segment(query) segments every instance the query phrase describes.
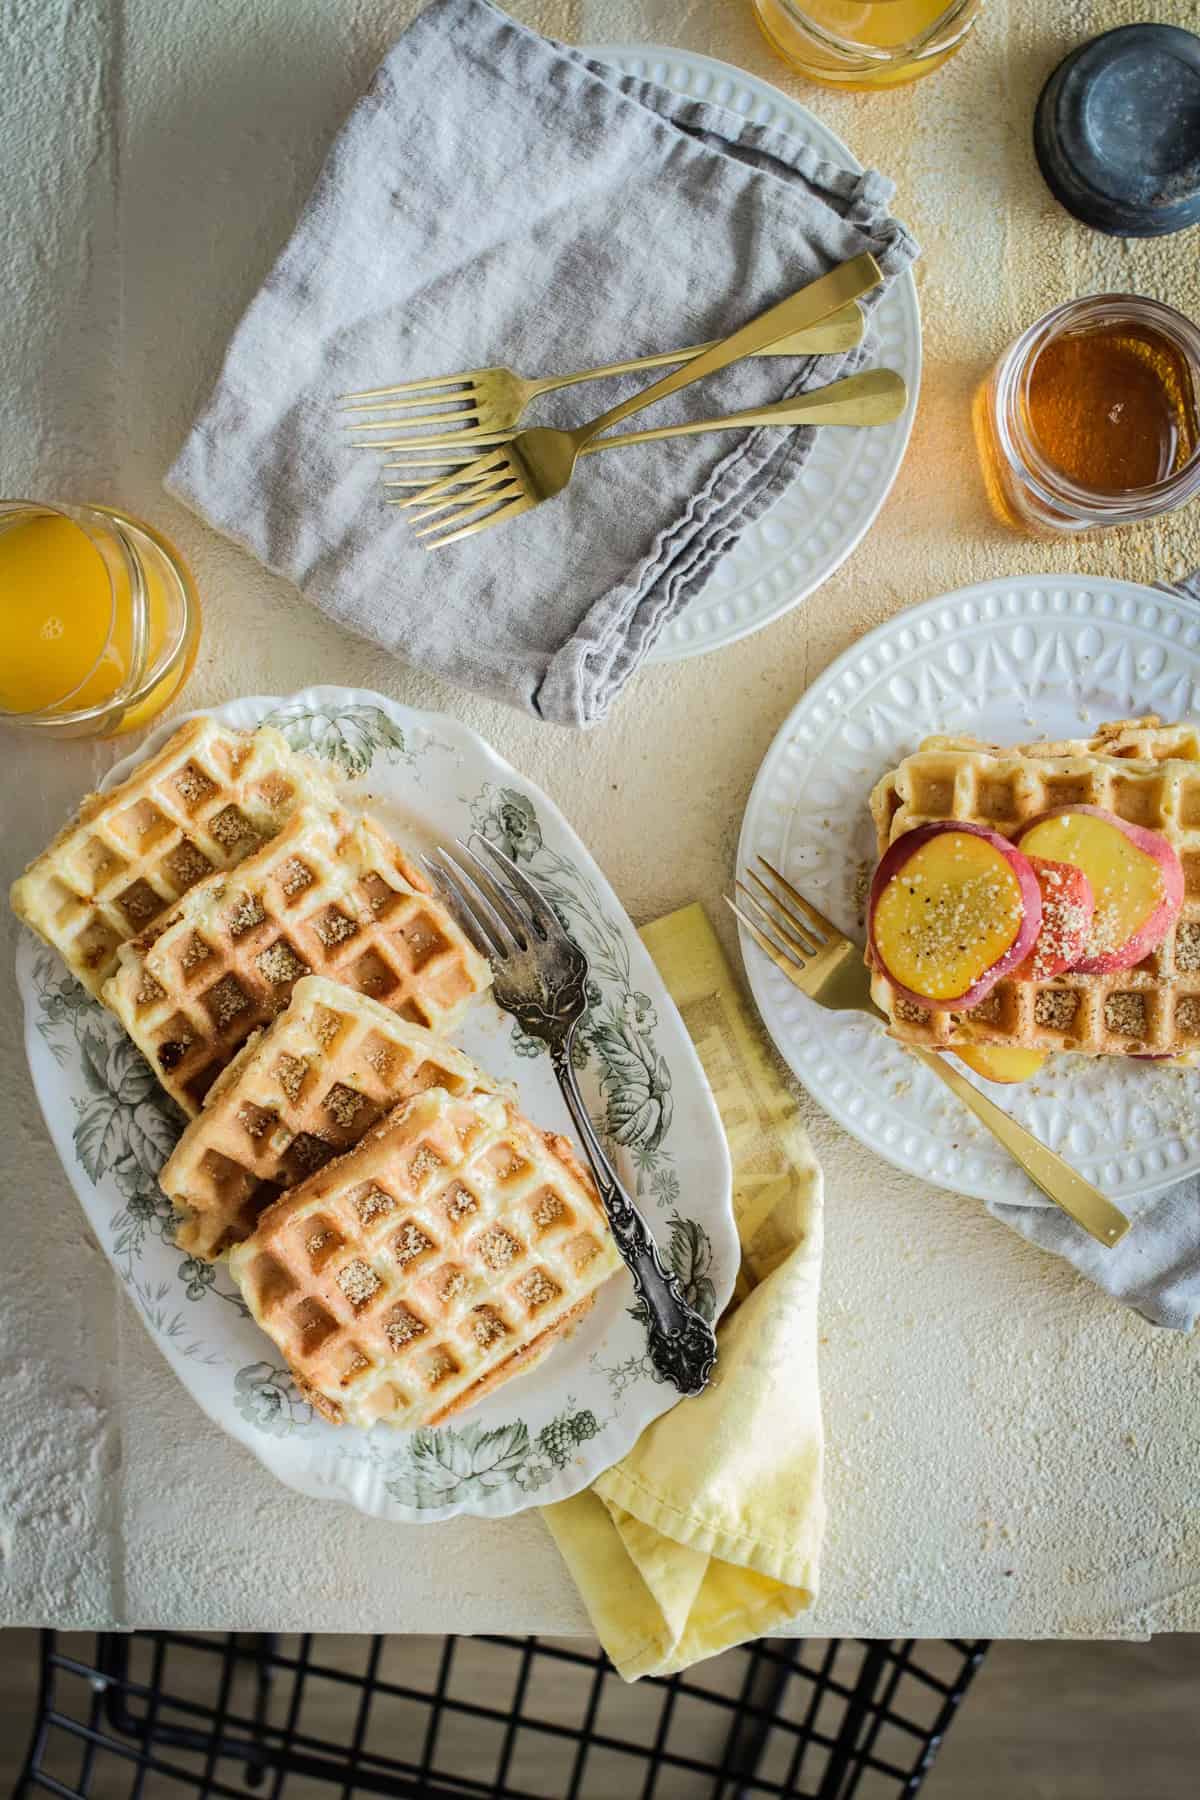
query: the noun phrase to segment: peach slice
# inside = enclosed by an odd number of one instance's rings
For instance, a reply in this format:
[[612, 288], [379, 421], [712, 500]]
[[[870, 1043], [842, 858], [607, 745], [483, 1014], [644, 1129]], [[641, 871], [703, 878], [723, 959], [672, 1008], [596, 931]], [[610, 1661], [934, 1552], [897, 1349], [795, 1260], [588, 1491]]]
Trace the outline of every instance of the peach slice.
[[1032, 855], [1028, 859], [1039, 885], [1042, 901], [1042, 925], [1032, 955], [1018, 973], [1018, 978], [1046, 981], [1074, 967], [1085, 953], [1094, 915], [1094, 898], [1090, 882], [1082, 868]]
[[1010, 1084], [1022, 1082], [1039, 1072], [1047, 1059], [1049, 1052], [1020, 1046], [993, 1044], [957, 1045], [953, 1053], [972, 1070], [992, 1082]]
[[1184, 876], [1178, 856], [1162, 834], [1125, 821], [1097, 806], [1057, 807], [1025, 827], [1019, 835], [1020, 846], [1028, 855], [1071, 864], [1085, 872], [1093, 892], [1094, 914], [1084, 952], [1072, 966], [1082, 973], [1105, 973], [1135, 966], [1159, 944], [1180, 912], [1184, 893]]
[[965, 1011], [979, 1004], [1001, 978], [1021, 964], [1032, 949], [1041, 925], [1041, 894], [1028, 858], [1001, 835], [969, 822], [935, 821], [903, 834], [888, 847], [875, 872], [869, 902], [869, 938], [872, 956], [900, 997], [918, 1006]]

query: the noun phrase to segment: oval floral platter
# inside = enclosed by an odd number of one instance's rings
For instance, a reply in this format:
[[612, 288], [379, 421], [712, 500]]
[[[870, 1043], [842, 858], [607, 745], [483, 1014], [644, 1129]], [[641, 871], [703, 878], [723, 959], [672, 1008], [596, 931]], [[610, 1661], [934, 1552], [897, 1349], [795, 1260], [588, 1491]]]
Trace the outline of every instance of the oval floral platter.
[[[497, 1517], [568, 1497], [614, 1463], [678, 1395], [652, 1376], [625, 1271], [603, 1287], [589, 1316], [543, 1363], [445, 1426], [407, 1433], [381, 1425], [369, 1431], [325, 1424], [299, 1397], [273, 1343], [256, 1327], [225, 1268], [190, 1259], [173, 1245], [171, 1209], [156, 1180], [183, 1122], [116, 1021], [73, 980], [54, 953], [23, 931], [16, 954], [30, 1070], [51, 1137], [100, 1243], [167, 1360], [202, 1408], [288, 1485], [312, 1496], [347, 1500], [364, 1512], [401, 1521], [430, 1522], [465, 1513]], [[589, 1012], [580, 1030], [581, 1082], [593, 1117], [690, 1299], [711, 1320], [731, 1294], [739, 1256], [725, 1136], [691, 1040], [633, 926], [593, 860], [554, 805], [467, 728], [444, 716], [419, 713], [369, 691], [315, 686], [287, 700], [249, 697], [213, 709], [221, 721], [246, 730], [267, 719], [295, 749], [326, 759], [345, 798], [368, 809], [411, 850], [481, 834], [507, 851], [541, 887], [590, 959]], [[475, 1005], [455, 1040], [491, 1074], [517, 1083], [523, 1109], [541, 1126], [571, 1133], [566, 1111], [543, 1050], [487, 999]], [[179, 726], [178, 717], [162, 726], [102, 784], [111, 787]]]
[[[1155, 713], [1168, 722], [1200, 717], [1200, 610], [1187, 598], [1121, 581], [1059, 575], [992, 581], [911, 607], [857, 641], [812, 684], [784, 723], [762, 765], [746, 810], [738, 853], [740, 869], [762, 854], [858, 943], [864, 939], [863, 904], [877, 846], [867, 803], [874, 782], [932, 733], [966, 734], [1000, 744], [1088, 737], [1103, 722]], [[845, 1129], [896, 1167], [956, 1192], [1015, 1205], [1050, 1206], [1006, 1152], [939, 1081], [867, 1015], [826, 1012], [798, 992], [743, 933], [742, 950], [755, 999], [779, 1051], [818, 1103]], [[1168, 1063], [1057, 1055], [1029, 1082], [1003, 1087], [961, 1071], [1001, 1107], [1132, 1213], [1155, 1191], [1200, 1170], [1200, 1070]]]

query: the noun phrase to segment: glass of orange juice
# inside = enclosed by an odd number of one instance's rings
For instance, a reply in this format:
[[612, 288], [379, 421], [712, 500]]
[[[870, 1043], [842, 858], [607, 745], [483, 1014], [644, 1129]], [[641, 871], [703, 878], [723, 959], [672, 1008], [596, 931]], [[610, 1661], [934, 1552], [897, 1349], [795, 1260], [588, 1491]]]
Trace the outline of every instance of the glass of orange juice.
[[815, 81], [847, 89], [874, 89], [905, 84], [933, 71], [960, 47], [982, 10], [983, 0], [753, 0], [758, 21], [769, 42], [797, 72]]
[[110, 735], [146, 726], [177, 693], [190, 672], [199, 642], [199, 605], [191, 575], [175, 547], [145, 522], [107, 506], [0, 500], [0, 722], [54, 736]]

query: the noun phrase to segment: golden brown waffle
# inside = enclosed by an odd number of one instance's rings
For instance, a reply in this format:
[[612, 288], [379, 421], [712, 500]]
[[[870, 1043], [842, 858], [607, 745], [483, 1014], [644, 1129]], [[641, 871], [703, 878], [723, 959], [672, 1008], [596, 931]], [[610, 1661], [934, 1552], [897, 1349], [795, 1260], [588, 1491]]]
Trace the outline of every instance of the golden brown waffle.
[[316, 764], [292, 752], [279, 732], [265, 726], [250, 734], [231, 730], [208, 717], [185, 723], [158, 752], [115, 789], [86, 797], [78, 812], [11, 888], [12, 909], [63, 957], [73, 974], [96, 996], [115, 968], [119, 946], [150, 928], [200, 879], [233, 866], [276, 834], [299, 805], [334, 808], [337, 799]]
[[257, 1322], [276, 1343], [308, 1398], [330, 1420], [368, 1426], [378, 1420], [406, 1428], [435, 1424], [472, 1403], [540, 1358], [590, 1305], [597, 1289], [621, 1264], [596, 1192], [565, 1139], [541, 1133], [500, 1095], [473, 1094], [456, 1097], [434, 1088], [395, 1109], [351, 1151], [291, 1190], [263, 1214], [252, 1237], [232, 1251], [229, 1265]]
[[412, 863], [373, 822], [305, 809], [295, 814], [274, 839], [232, 871], [198, 883], [154, 933], [120, 947], [118, 972], [105, 986], [103, 997], [183, 1110], [194, 1116], [213, 1081], [252, 1033], [284, 1009], [299, 977], [323, 973], [436, 1033], [456, 1025], [472, 998], [490, 986], [491, 972]]
[[496, 1085], [464, 1054], [378, 1003], [337, 982], [310, 976], [296, 982], [288, 1008], [267, 1029], [254, 1035], [212, 1085], [199, 1116], [190, 1123], [160, 1175], [161, 1187], [181, 1215], [175, 1243], [192, 1255], [209, 1261], [251, 1234], [264, 1207], [338, 1154], [352, 1147], [383, 1114], [417, 1093], [436, 1086], [453, 1095], [495, 1090]]
[[1068, 743], [999, 751], [964, 739], [931, 738], [877, 784], [870, 799], [880, 855], [895, 838], [929, 821], [947, 819], [979, 823], [1012, 839], [1027, 822], [1054, 806], [1092, 804], [1163, 835], [1179, 854], [1185, 876], [1185, 897], [1179, 920], [1156, 949], [1135, 968], [1098, 975], [1067, 973], [1046, 982], [1003, 978], [981, 1005], [963, 1013], [920, 1009], [898, 998], [880, 971], [873, 973], [872, 996], [889, 1017], [892, 1036], [937, 1048], [972, 1043], [990, 1043], [1103, 1055], [1183, 1055], [1200, 1050], [1200, 768], [1195, 725], [1163, 726], [1151, 719], [1105, 725], [1089, 743], [1104, 746], [1104, 754]]
[[994, 755], [1015, 753], [1031, 758], [1056, 758], [1097, 756], [1154, 761], [1175, 759], [1200, 761], [1200, 726], [1189, 722], [1167, 727], [1153, 714], [1140, 719], [1118, 721], [1101, 725], [1090, 738], [1032, 742], [1005, 748], [966, 736], [932, 736], [922, 742], [920, 749], [960, 748], [986, 751]]

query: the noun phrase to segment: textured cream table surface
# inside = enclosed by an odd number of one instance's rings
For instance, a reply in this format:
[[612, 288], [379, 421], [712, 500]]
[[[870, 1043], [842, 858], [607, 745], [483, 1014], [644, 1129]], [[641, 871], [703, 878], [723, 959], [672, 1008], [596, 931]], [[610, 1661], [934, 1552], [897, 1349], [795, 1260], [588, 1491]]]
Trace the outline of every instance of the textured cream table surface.
[[[1156, 527], [1047, 550], [1003, 533], [987, 516], [967, 423], [971, 392], [997, 349], [1053, 301], [1102, 288], [1138, 289], [1200, 313], [1197, 232], [1165, 244], [1109, 241], [1070, 222], [1040, 186], [1029, 145], [1030, 110], [1059, 55], [1093, 31], [1146, 14], [1196, 24], [1195, 0], [1160, 5], [992, 0], [974, 42], [933, 80], [889, 96], [833, 96], [793, 83], [756, 33], [747, 0], [513, 0], [526, 21], [578, 42], [661, 41], [721, 56], [791, 89], [899, 186], [897, 209], [920, 236], [926, 375], [912, 447], [894, 493], [866, 542], [824, 590], [775, 626], [715, 656], [643, 672], [603, 729], [575, 737], [416, 676], [327, 625], [300, 597], [166, 499], [159, 484], [237, 318], [283, 241], [333, 131], [416, 0], [8, 0], [0, 49], [0, 395], [0, 492], [114, 499], [164, 525], [192, 559], [205, 601], [205, 635], [187, 704], [329, 680], [366, 685], [464, 718], [562, 803], [639, 922], [697, 896], [717, 910], [754, 771], [803, 687], [856, 636], [909, 603], [980, 578], [1057, 567], [1139, 578], [1200, 565], [1200, 509]], [[979, 1204], [921, 1186], [855, 1144], [805, 1102], [829, 1186], [822, 1344], [831, 1512], [823, 1596], [799, 1628], [828, 1634], [1135, 1635], [1200, 1627], [1197, 1344], [1147, 1327], [988, 1218]], [[116, 1287], [49, 1147], [19, 1048], [8, 920], [0, 1024], [3, 1405], [0, 1409], [0, 1620], [14, 1624], [583, 1631], [587, 1619], [538, 1518], [401, 1528], [294, 1496], [199, 1414]], [[6, 882], [119, 750], [3, 741], [0, 868]]]

